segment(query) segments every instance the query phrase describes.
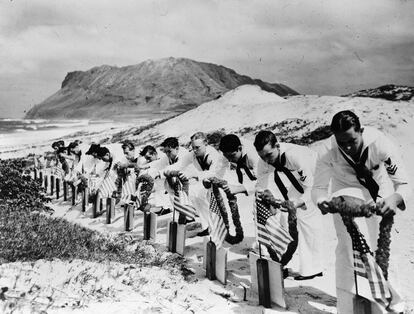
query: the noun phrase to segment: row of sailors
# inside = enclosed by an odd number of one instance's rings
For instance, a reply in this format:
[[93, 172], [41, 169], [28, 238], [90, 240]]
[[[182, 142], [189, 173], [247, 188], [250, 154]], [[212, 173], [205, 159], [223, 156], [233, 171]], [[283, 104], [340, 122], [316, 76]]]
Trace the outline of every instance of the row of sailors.
[[[410, 194], [411, 190], [405, 169], [395, 146], [384, 134], [375, 129], [361, 126], [358, 118], [352, 111], [341, 111], [334, 116], [331, 127], [334, 134], [322, 143], [318, 154], [310, 148], [293, 144], [278, 142], [276, 137], [271, 131], [260, 131], [256, 136], [253, 144], [242, 140], [237, 135], [229, 134], [222, 137], [218, 150], [208, 144], [204, 133], [198, 132], [191, 136], [191, 152], [179, 145], [178, 139], [173, 137], [165, 139], [161, 145], [163, 155], [152, 146], [146, 146], [138, 153], [132, 142], [127, 141], [122, 144], [122, 152], [92, 144], [84, 155], [80, 143], [75, 141], [69, 145], [73, 163], [73, 173], [77, 175], [95, 172], [103, 176], [108, 171], [116, 172], [119, 167], [131, 168], [140, 173], [147, 173], [156, 180], [155, 191], [157, 205], [170, 206], [168, 197], [163, 197], [168, 189], [164, 185], [165, 177], [171, 171], [179, 170], [182, 177], [190, 180], [189, 198], [193, 206], [198, 210], [203, 230], [199, 235], [203, 236], [208, 234], [209, 195], [202, 182], [212, 177], [224, 178], [226, 171], [232, 172], [238, 179], [228, 185], [229, 191], [234, 194], [241, 193], [263, 195], [263, 191], [270, 190], [276, 198], [288, 199], [301, 209], [297, 211], [299, 274], [295, 279], [302, 280], [322, 276], [322, 226], [321, 211], [324, 212], [329, 195], [344, 188], [354, 187], [361, 188], [366, 201], [375, 200], [364, 182], [363, 175], [356, 173], [356, 165], [365, 169], [378, 186], [378, 195], [382, 196], [380, 203], [382, 212], [387, 215], [395, 214], [397, 208], [405, 208], [405, 203]], [[338, 246], [336, 252], [336, 272], [338, 307], [339, 313], [349, 313], [352, 306], [352, 296], [355, 291], [353, 273], [353, 255], [351, 241], [339, 215], [334, 213], [334, 219], [338, 240]], [[366, 236], [372, 250], [376, 250], [379, 220], [375, 217], [361, 218], [357, 221], [359, 227], [366, 232]], [[397, 311], [403, 307], [402, 299], [397, 292], [393, 291], [392, 307]], [[60, 159], [67, 158], [57, 147], [56, 152]], [[362, 150], [367, 152], [363, 158]]]

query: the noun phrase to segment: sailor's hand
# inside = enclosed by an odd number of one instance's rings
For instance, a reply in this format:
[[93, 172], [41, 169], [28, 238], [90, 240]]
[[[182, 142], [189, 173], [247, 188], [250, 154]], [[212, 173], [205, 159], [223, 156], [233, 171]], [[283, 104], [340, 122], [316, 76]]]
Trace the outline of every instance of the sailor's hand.
[[297, 208], [301, 208], [299, 209], [306, 210], [307, 208], [305, 202], [301, 199], [291, 199], [291, 203], [292, 202], [294, 207]]
[[318, 207], [321, 211], [323, 215], [324, 215], [330, 212], [330, 208], [328, 199], [326, 198], [320, 198], [319, 200], [318, 198], [317, 205]]
[[399, 194], [395, 193], [386, 198], [377, 200], [376, 204], [377, 210], [377, 214], [382, 216], [385, 217], [391, 217], [395, 215], [398, 207], [398, 204], [400, 204], [402, 200], [402, 198]]
[[265, 202], [269, 202], [274, 199], [273, 195], [270, 190], [267, 189], [263, 191], [257, 191], [257, 194], [256, 194], [259, 199], [260, 200]]
[[223, 189], [226, 194], [233, 194], [229, 185], [227, 184], [223, 186]]
[[189, 179], [189, 177], [185, 174], [183, 172], [179, 172], [178, 177], [181, 181], [188, 181]]
[[223, 187], [223, 190], [227, 193], [233, 194], [233, 195], [241, 193], [246, 193], [246, 190], [244, 186], [242, 185], [236, 185], [228, 184]]
[[211, 182], [209, 178], [204, 178], [202, 181], [203, 186], [207, 189], [211, 187]]

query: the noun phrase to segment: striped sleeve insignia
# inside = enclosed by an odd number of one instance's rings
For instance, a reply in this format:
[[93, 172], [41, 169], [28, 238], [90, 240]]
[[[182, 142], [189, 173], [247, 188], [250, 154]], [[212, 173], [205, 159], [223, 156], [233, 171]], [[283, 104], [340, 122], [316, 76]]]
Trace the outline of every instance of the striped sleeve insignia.
[[389, 158], [384, 162], [385, 164], [386, 169], [388, 173], [388, 174], [392, 175], [396, 175], [395, 174], [398, 169], [397, 165], [392, 162], [391, 158]]

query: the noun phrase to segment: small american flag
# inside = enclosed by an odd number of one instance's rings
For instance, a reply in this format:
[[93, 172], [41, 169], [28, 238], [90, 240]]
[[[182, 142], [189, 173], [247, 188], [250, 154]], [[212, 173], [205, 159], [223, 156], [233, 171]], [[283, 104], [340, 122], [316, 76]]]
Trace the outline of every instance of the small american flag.
[[173, 201], [173, 205], [174, 209], [188, 217], [194, 219], [196, 215], [196, 211], [195, 209], [190, 203], [188, 196], [185, 191], [179, 190], [174, 193]]
[[108, 174], [104, 180], [99, 188], [102, 197], [111, 197], [113, 193], [117, 188], [115, 183], [115, 179], [113, 175], [109, 174]]
[[57, 177], [62, 178], [60, 177], [64, 177], [65, 173], [63, 169], [62, 168], [57, 166], [53, 166], [51, 170], [51, 174], [56, 176]]
[[369, 281], [370, 288], [373, 299], [384, 307], [387, 307], [392, 298], [388, 284], [379, 265], [376, 262], [368, 246], [364, 237], [360, 232], [354, 221], [352, 221], [351, 232], [351, 236], [353, 248], [354, 262], [354, 270], [356, 275], [365, 278]]
[[221, 247], [227, 235], [227, 229], [225, 225], [218, 207], [218, 202], [211, 188], [211, 193], [209, 210], [209, 224], [211, 231], [210, 235], [212, 243], [213, 241], [218, 249]]
[[259, 243], [263, 244], [263, 245], [272, 247], [275, 251], [280, 261], [282, 256], [286, 251], [289, 244], [293, 239], [290, 235], [288, 231], [283, 227], [274, 215], [272, 215], [268, 205], [266, 205], [260, 200], [256, 199], [256, 213], [257, 235]]
[[128, 175], [125, 182], [124, 182], [122, 186], [121, 197], [121, 201], [128, 203], [131, 199], [131, 195], [135, 195], [136, 189], [135, 191], [136, 177], [135, 173]]

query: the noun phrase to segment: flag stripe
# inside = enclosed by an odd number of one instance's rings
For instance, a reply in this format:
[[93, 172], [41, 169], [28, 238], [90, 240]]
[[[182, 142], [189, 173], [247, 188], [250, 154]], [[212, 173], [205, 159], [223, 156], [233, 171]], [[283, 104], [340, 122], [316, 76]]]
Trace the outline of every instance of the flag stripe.
[[178, 195], [176, 194], [174, 195], [173, 202], [174, 209], [190, 218], [195, 218], [196, 214], [195, 208], [189, 204], [189, 202], [188, 197], [186, 193], [182, 191], [178, 191]]
[[131, 198], [132, 197], [130, 196], [135, 194], [135, 187], [136, 177], [134, 174], [130, 174], [125, 181], [122, 186], [121, 197], [121, 201], [125, 202], [126, 203], [130, 202]]
[[380, 267], [376, 262], [367, 245], [363, 236], [358, 229], [354, 221], [352, 230], [350, 234], [353, 244], [354, 268], [355, 274], [368, 280], [372, 296], [374, 300], [386, 308], [392, 299], [392, 296], [388, 286], [388, 282], [386, 280]]
[[211, 232], [210, 233], [211, 239], [215, 244], [217, 248], [221, 247], [227, 235], [227, 229], [225, 225], [220, 211], [218, 207], [218, 203], [215, 195], [212, 189], [210, 191], [209, 220], [209, 224]]
[[269, 206], [265, 204], [258, 200], [256, 200], [256, 215], [257, 235], [259, 243], [272, 247], [275, 251], [279, 259], [281, 258], [284, 253], [285, 253], [290, 242], [293, 240], [289, 233], [280, 223], [274, 215], [270, 211]]
[[102, 197], [110, 197], [112, 194], [116, 189], [115, 181], [113, 177], [109, 175], [104, 179], [99, 189], [101, 193]]

